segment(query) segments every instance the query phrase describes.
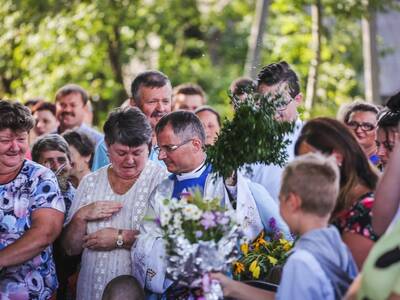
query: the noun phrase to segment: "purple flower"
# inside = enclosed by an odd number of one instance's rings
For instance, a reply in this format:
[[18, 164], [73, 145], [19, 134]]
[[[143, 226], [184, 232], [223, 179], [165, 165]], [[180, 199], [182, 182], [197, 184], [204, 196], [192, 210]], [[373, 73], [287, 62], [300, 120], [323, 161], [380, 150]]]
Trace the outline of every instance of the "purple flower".
[[222, 213], [218, 212], [216, 213], [217, 219], [217, 223], [221, 225], [225, 225], [229, 223], [230, 220], [229, 217]]
[[197, 238], [201, 238], [203, 236], [203, 232], [198, 230], [198, 231], [195, 232], [195, 237]]
[[202, 224], [206, 230], [208, 229], [216, 226], [215, 217], [215, 215], [211, 212], [204, 212], [202, 216], [202, 220], [200, 222], [201, 226]]
[[161, 223], [160, 218], [157, 217], [155, 220], [155, 223], [160, 227], [161, 227]]
[[275, 231], [277, 230], [276, 222], [275, 218], [271, 217], [269, 220], [268, 224], [270, 228], [270, 230], [274, 232]]

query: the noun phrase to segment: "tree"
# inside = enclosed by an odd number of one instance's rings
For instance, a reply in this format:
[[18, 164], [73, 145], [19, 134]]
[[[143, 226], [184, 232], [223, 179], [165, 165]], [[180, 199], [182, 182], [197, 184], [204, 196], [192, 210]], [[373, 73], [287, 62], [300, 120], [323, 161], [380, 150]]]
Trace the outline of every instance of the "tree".
[[311, 38], [311, 48], [313, 52], [313, 56], [311, 60], [309, 69], [307, 82], [305, 104], [305, 110], [309, 113], [311, 110], [316, 96], [318, 77], [318, 71], [321, 60], [321, 47], [322, 13], [322, 5], [321, 0], [316, 0], [312, 5], [311, 3], [311, 14], [312, 24], [311, 31], [312, 29]]

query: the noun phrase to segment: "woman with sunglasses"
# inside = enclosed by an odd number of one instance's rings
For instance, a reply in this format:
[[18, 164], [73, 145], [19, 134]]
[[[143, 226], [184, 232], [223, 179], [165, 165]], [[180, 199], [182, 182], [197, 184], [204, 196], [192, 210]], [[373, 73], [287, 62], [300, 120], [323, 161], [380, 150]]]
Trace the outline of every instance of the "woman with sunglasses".
[[344, 122], [347, 127], [352, 131], [357, 141], [360, 145], [369, 159], [374, 165], [378, 165], [380, 163], [379, 158], [377, 154], [377, 149], [375, 141], [376, 139], [376, 133], [377, 115], [379, 112], [378, 108], [373, 104], [362, 101], [356, 101], [350, 105], [349, 105], [348, 109], [344, 116]]

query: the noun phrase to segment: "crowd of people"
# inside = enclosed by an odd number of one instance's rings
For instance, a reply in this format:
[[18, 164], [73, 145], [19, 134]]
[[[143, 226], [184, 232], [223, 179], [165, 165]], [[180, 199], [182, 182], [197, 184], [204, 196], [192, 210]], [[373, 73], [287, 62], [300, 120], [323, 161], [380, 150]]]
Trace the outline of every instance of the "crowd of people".
[[295, 246], [284, 267], [278, 290], [274, 293], [233, 280], [221, 273], [212, 273], [210, 277], [220, 282], [226, 297], [247, 299], [400, 299], [400, 186], [397, 181], [400, 176], [400, 92], [389, 98], [383, 107], [361, 101], [354, 102], [343, 107], [336, 118], [320, 117], [305, 121], [301, 120], [298, 109], [303, 99], [298, 77], [290, 65], [283, 61], [264, 66], [255, 80], [245, 77], [234, 80], [229, 88], [233, 97], [240, 103], [251, 93], [272, 94], [285, 90], [291, 99], [276, 106], [275, 119], [280, 122], [294, 122], [293, 130], [286, 135], [289, 141], [285, 149], [288, 158], [286, 166], [259, 163], [248, 165], [249, 173], [239, 169], [229, 178], [217, 177], [207, 160], [206, 147], [215, 143], [222, 126], [221, 117], [214, 107], [208, 106], [206, 92], [198, 84], [184, 83], [173, 88], [168, 77], [160, 71], [146, 71], [137, 75], [131, 84], [130, 99], [110, 112], [101, 133], [92, 126], [93, 111], [87, 91], [75, 84], [67, 84], [57, 91], [53, 102], [40, 99], [23, 103], [0, 99], [0, 299], [185, 299], [185, 289], [168, 277], [164, 241], [156, 220], [163, 214], [163, 199], [179, 198], [198, 187], [205, 198], [219, 198], [221, 205], [234, 213], [247, 239], [254, 239], [263, 229], [269, 230], [269, 218], [275, 218], [277, 227], [289, 240], [295, 237]]

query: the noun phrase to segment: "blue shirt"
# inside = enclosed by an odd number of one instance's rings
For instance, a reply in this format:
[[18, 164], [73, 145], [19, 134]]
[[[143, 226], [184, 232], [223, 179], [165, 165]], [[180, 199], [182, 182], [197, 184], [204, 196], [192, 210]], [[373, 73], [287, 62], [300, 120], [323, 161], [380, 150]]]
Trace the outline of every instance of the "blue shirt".
[[335, 298], [333, 287], [330, 280], [313, 254], [305, 249], [309, 249], [311, 242], [313, 248], [322, 253], [325, 259], [330, 260], [341, 268], [353, 279], [357, 274], [357, 268], [353, 258], [348, 250], [346, 245], [342, 242], [339, 232], [334, 226], [312, 230], [301, 236], [296, 243], [292, 253], [285, 264], [283, 269], [282, 278], [275, 298], [287, 300], [292, 299], [323, 300], [334, 300]]

